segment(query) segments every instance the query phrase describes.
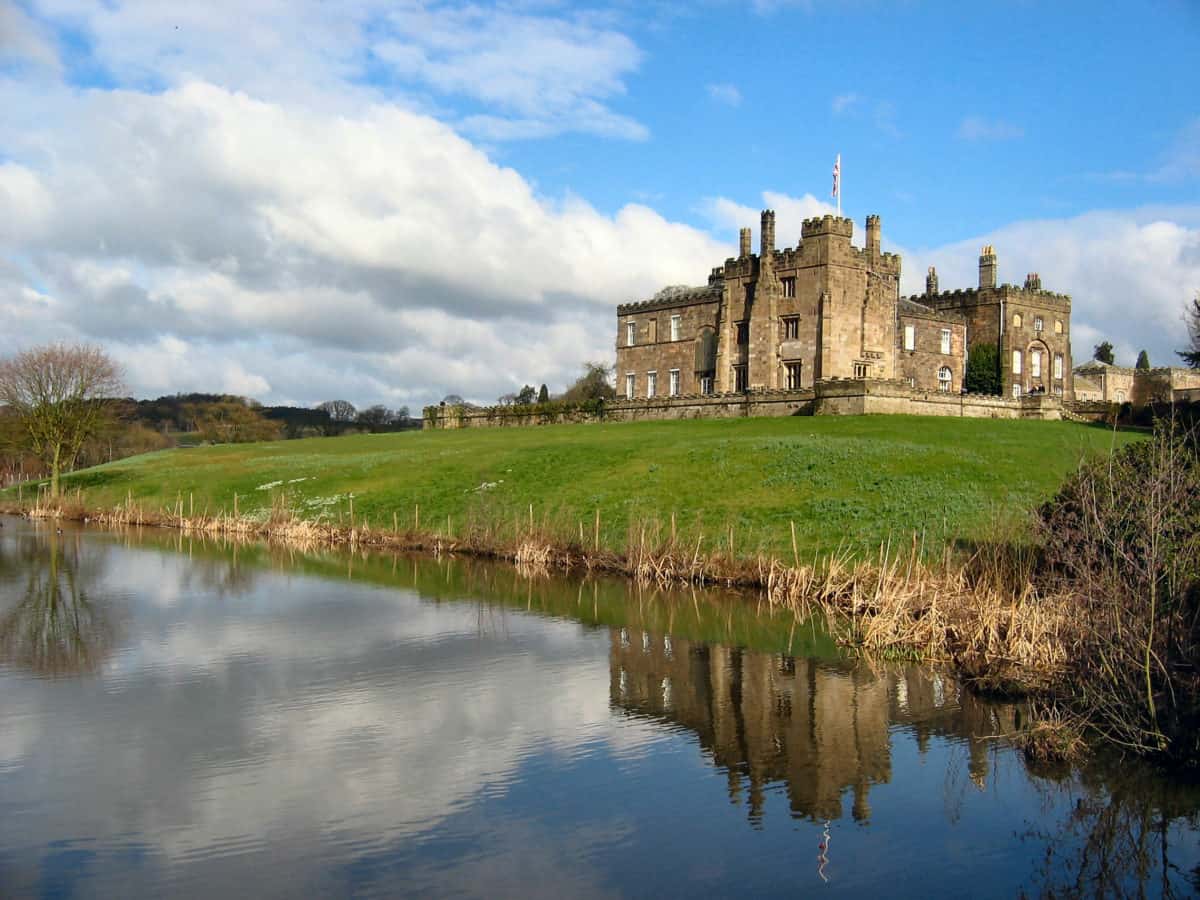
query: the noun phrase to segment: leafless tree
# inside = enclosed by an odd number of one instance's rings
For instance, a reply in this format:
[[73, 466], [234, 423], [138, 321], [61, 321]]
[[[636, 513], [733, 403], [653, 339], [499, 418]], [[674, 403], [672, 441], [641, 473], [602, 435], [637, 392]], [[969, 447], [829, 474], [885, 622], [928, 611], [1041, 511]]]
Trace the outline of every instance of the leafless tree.
[[354, 421], [357, 415], [357, 409], [353, 404], [345, 400], [333, 400], [323, 402], [317, 406], [317, 410], [322, 410], [328, 413], [332, 421], [349, 423]]
[[1185, 319], [1189, 336], [1189, 349], [1177, 352], [1191, 368], [1200, 368], [1200, 291], [1198, 291], [1192, 301], [1185, 309]]
[[122, 374], [118, 365], [99, 346], [54, 344], [26, 350], [0, 362], [0, 406], [6, 406], [17, 419], [32, 451], [44, 461], [50, 471], [50, 492], [52, 497], [58, 497], [61, 472], [72, 468], [83, 445], [105, 422], [115, 400], [123, 390]]

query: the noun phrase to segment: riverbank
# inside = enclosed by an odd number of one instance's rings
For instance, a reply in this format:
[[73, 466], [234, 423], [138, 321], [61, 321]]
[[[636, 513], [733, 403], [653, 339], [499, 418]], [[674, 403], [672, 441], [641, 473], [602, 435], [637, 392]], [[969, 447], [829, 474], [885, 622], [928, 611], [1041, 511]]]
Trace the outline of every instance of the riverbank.
[[[179, 449], [136, 457], [65, 476], [64, 492], [80, 492], [89, 509], [110, 509], [131, 501], [162, 516], [183, 510], [188, 517], [269, 518], [281, 502], [303, 519], [324, 525], [359, 525], [460, 535], [483, 530], [513, 544], [527, 529], [531, 506], [537, 529], [565, 544], [584, 537], [588, 546], [627, 555], [644, 541], [656, 544], [670, 537], [705, 554], [770, 555], [782, 561], [843, 553], [872, 559], [889, 537], [918, 534], [929, 558], [938, 558], [946, 546], [990, 539], [998, 520], [1023, 524], [1029, 510], [1050, 497], [1082, 460], [1143, 437], [1067, 422], [1004, 421], [886, 416], [864, 416], [547, 426], [538, 428], [355, 436]], [[9, 488], [0, 500], [16, 501], [18, 491]]]

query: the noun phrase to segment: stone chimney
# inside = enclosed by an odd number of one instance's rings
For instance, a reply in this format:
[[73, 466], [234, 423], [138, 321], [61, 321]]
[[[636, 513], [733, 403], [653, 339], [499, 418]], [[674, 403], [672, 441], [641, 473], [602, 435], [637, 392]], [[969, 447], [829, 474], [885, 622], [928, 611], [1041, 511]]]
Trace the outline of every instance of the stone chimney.
[[1028, 291], [1041, 291], [1042, 289], [1040, 275], [1036, 272], [1027, 274], [1024, 287]]
[[997, 259], [993, 245], [987, 245], [982, 248], [979, 260], [979, 289], [995, 288], [997, 283]]
[[761, 249], [760, 253], [761, 257], [766, 258], [775, 252], [775, 211], [767, 209], [762, 211], [761, 216], [761, 229], [760, 233], [761, 243]]
[[929, 266], [926, 281], [926, 288], [925, 292], [927, 296], [936, 296], [939, 292], [939, 283], [935, 266]]
[[866, 219], [866, 249], [876, 253], [880, 253], [881, 239], [881, 221], [879, 215], [869, 215]]
[[745, 258], [751, 255], [751, 228], [741, 228], [739, 235], [739, 258]]

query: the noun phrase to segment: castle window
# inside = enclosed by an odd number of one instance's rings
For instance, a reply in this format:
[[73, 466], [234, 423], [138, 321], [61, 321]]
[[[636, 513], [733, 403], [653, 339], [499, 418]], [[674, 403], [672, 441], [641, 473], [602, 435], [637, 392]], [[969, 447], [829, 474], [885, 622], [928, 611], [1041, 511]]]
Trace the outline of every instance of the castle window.
[[654, 343], [658, 341], [657, 330], [657, 319], [655, 318], [648, 319], [649, 342]]
[[701, 394], [707, 396], [713, 394], [713, 378], [710, 376], [702, 376], [700, 379], [700, 390]]
[[736, 323], [736, 342], [739, 344], [748, 344], [749, 340], [749, 324], [747, 321], [744, 321]]
[[947, 355], [951, 353], [951, 329], [941, 329], [940, 336], [940, 353]]
[[904, 349], [910, 351], [915, 349], [915, 326], [907, 323], [904, 327], [904, 334], [903, 338], [904, 342]]
[[1022, 373], [1022, 354], [1020, 350], [1014, 350], [1012, 357], [1012, 373], [1018, 375]]
[[743, 364], [733, 366], [734, 380], [734, 390], [740, 392], [747, 390], [747, 366]]
[[1122, 404], [1125, 402], [1126, 398], [1125, 392], [1122, 390], [1117, 390], [1115, 397], [1117, 403]]
[[1015, 398], [1019, 398], [1022, 392], [1020, 383], [1014, 383], [1012, 386], [1012, 396]]
[[634, 346], [636, 337], [636, 323], [632, 321], [626, 323], [626, 346]]
[[656, 395], [657, 377], [656, 371], [649, 371], [647, 374], [647, 390], [646, 394], [647, 398], [652, 398]]
[[795, 298], [795, 291], [796, 281], [795, 277], [786, 277], [781, 280], [783, 292], [783, 296], [786, 298]]
[[680, 392], [680, 369], [673, 369], [669, 371], [669, 396], [678, 396]]
[[1043, 331], [1044, 327], [1044, 322], [1042, 316], [1037, 316], [1034, 320], [1034, 328], [1035, 332], [1039, 332]]
[[635, 373], [626, 373], [625, 379], [626, 397], [627, 399], [631, 399], [635, 396], [636, 378]]
[[938, 383], [940, 392], [947, 393], [951, 392], [952, 382], [952, 372], [949, 367], [945, 366], [938, 369]]
[[1063, 324], [1061, 320], [1056, 320], [1054, 324], [1054, 334], [1063, 334]]
[[854, 377], [856, 379], [865, 379], [868, 375], [868, 365], [863, 363], [855, 363], [853, 367]]
[[681, 326], [681, 315], [672, 315], [670, 318], [670, 338], [672, 341], [676, 341], [680, 340]]
[[909, 387], [915, 389], [916, 385], [916, 380], [914, 376], [910, 376], [906, 378]]
[[1063, 394], [1063, 389], [1062, 385], [1056, 385], [1054, 389], [1054, 395], [1061, 397]]
[[1060, 354], [1055, 354], [1053, 367], [1054, 378], [1060, 380], [1063, 378], [1063, 356]]
[[1014, 313], [1012, 321], [1013, 328], [1018, 328], [1022, 326], [1022, 317], [1020, 313]]
[[795, 390], [801, 388], [801, 374], [802, 364], [798, 362], [785, 364], [788, 390]]
[[745, 292], [746, 304], [748, 305], [753, 303], [755, 296], [755, 292], [756, 284], [752, 282], [745, 284]]
[[1041, 378], [1041, 359], [1042, 355], [1040, 350], [1030, 350], [1030, 363], [1031, 377], [1036, 378]]
[[783, 319], [784, 335], [784, 340], [793, 340], [798, 339], [799, 317], [787, 317]]

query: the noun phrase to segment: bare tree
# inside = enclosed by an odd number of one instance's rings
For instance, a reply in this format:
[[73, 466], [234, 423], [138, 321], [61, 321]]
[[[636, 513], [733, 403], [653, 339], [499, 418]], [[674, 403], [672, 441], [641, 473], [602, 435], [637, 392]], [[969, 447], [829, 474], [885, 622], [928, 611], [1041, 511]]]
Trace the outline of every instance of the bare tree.
[[357, 410], [355, 406], [348, 401], [342, 400], [326, 401], [318, 405], [317, 409], [326, 411], [329, 415], [332, 421], [349, 423], [354, 421], [357, 415]]
[[1192, 301], [1185, 309], [1185, 319], [1189, 336], [1189, 349], [1177, 353], [1190, 367], [1200, 369], [1200, 291], [1198, 291]]
[[72, 468], [84, 443], [100, 429], [109, 414], [113, 402], [123, 390], [121, 369], [101, 348], [91, 345], [53, 344], [24, 351], [0, 362], [0, 406], [7, 406], [16, 417], [34, 453], [42, 459], [50, 470], [50, 492], [52, 497], [58, 497], [61, 472]]

